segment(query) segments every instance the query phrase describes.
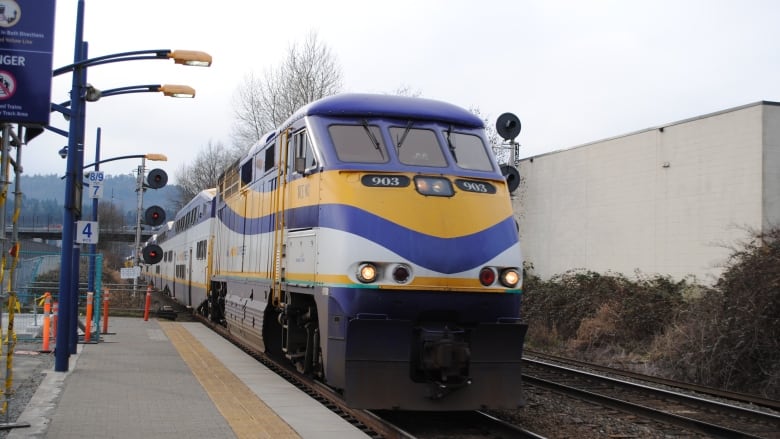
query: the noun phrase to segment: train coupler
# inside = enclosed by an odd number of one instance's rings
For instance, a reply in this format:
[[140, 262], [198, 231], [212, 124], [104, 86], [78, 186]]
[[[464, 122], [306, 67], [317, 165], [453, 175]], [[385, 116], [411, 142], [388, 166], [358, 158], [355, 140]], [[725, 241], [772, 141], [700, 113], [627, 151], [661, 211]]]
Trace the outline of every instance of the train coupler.
[[423, 377], [428, 384], [430, 399], [441, 399], [455, 391], [471, 385], [472, 380], [469, 374], [469, 369], [471, 358], [471, 352], [464, 330], [452, 330], [445, 327], [441, 329], [433, 330], [420, 328], [418, 343], [419, 343], [418, 376]]
[[472, 383], [471, 378], [459, 383], [429, 382], [429, 393], [428, 398], [433, 400], [437, 400], [442, 399], [455, 391], [471, 385]]

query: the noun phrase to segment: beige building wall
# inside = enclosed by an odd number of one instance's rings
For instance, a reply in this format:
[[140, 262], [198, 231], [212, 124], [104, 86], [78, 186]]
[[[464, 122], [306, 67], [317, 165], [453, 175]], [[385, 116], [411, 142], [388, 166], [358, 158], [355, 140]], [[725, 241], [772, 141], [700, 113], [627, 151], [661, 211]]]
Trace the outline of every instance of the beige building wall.
[[536, 273], [545, 278], [573, 269], [582, 268], [598, 272], [616, 272], [631, 276], [638, 270], [645, 274], [668, 274], [678, 280], [692, 274], [696, 281], [709, 283], [717, 278], [733, 244], [747, 236], [747, 229], [758, 229], [780, 218], [780, 104], [758, 103], [522, 160], [518, 166], [522, 182], [514, 197], [525, 259], [534, 265]]
[[763, 166], [764, 184], [763, 200], [764, 210], [763, 225], [765, 230], [771, 228], [780, 226], [780, 104], [776, 105], [763, 105], [764, 113], [763, 117], [764, 135], [763, 139], [764, 147], [764, 153]]

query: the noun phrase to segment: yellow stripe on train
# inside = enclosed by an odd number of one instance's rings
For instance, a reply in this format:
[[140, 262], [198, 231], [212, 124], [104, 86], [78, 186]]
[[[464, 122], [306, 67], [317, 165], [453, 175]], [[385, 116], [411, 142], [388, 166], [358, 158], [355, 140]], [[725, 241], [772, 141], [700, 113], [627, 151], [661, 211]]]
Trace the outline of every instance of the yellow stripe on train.
[[[289, 195], [286, 205], [288, 209], [323, 204], [341, 204], [358, 208], [415, 231], [442, 238], [448, 238], [473, 234], [496, 224], [513, 215], [511, 204], [505, 201], [509, 196], [504, 182], [491, 181], [498, 191], [494, 194], [475, 193], [457, 190], [453, 197], [426, 197], [416, 192], [413, 183], [406, 187], [365, 187], [359, 179], [367, 172], [329, 171], [291, 182], [286, 189]], [[249, 190], [241, 195], [225, 200], [234, 212], [244, 213], [248, 219], [261, 217], [271, 212], [271, 194]], [[414, 173], [394, 173], [414, 179]]]
[[327, 275], [319, 274], [315, 275], [308, 273], [288, 273], [286, 279], [288, 283], [293, 283], [297, 282], [317, 285], [322, 286], [338, 286], [356, 288], [372, 288], [398, 290], [423, 289], [427, 291], [449, 291], [456, 290], [466, 292], [477, 292], [492, 293], [512, 291], [517, 290], [508, 290], [503, 287], [484, 287], [477, 279], [463, 278], [431, 277], [416, 277], [410, 283], [402, 285], [377, 283], [371, 284], [356, 283], [346, 275]]

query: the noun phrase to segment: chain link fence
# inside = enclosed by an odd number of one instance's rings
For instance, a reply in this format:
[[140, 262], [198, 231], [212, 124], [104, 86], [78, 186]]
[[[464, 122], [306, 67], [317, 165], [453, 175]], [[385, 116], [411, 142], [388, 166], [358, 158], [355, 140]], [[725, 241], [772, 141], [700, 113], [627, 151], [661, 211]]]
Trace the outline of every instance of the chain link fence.
[[[2, 291], [2, 330], [4, 334], [7, 330], [8, 316], [7, 302], [9, 294], [15, 294], [18, 305], [14, 317], [14, 330], [19, 341], [41, 339], [44, 306], [43, 299], [46, 292], [52, 293], [52, 315], [56, 316], [59, 297], [59, 283], [61, 254], [49, 252], [29, 252], [21, 251], [16, 266], [12, 269], [6, 268], [5, 276], [13, 276], [13, 288], [9, 291]], [[103, 273], [103, 258], [101, 254], [81, 254], [79, 260], [78, 307], [79, 325], [83, 330], [86, 311], [87, 293], [93, 289], [93, 305], [92, 328], [100, 328], [103, 310], [107, 304], [111, 315], [127, 315], [138, 316], [142, 315], [145, 302], [146, 286], [142, 283], [134, 290], [133, 279], [120, 279], [118, 272]], [[3, 286], [10, 285], [6, 277]]]

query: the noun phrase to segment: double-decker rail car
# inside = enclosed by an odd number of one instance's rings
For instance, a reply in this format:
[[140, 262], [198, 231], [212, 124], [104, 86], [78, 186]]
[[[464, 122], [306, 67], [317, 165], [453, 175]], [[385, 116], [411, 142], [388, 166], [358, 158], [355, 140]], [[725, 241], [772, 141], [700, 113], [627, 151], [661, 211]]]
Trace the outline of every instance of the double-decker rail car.
[[[142, 278], [154, 287], [163, 290], [167, 284], [165, 280], [172, 279], [172, 271], [169, 271], [169, 266], [162, 264], [148, 264], [141, 258]], [[165, 241], [173, 225], [173, 221], [169, 221], [156, 229], [156, 233], [151, 236], [144, 244], [144, 248], [150, 245], [156, 245], [158, 242]], [[165, 291], [170, 294], [169, 287]]]
[[216, 190], [212, 188], [202, 191], [179, 210], [173, 220], [166, 224], [154, 238], [156, 244], [160, 246], [163, 252], [163, 257], [160, 263], [146, 266], [146, 277], [152, 284], [184, 305], [194, 308], [205, 303], [210, 274], [211, 259], [210, 250], [213, 231], [215, 194]]
[[[480, 118], [459, 107], [433, 100], [384, 95], [346, 94], [321, 99], [305, 106], [263, 139], [220, 177], [215, 197], [214, 239], [207, 311], [212, 319], [224, 323], [232, 333], [259, 349], [286, 359], [341, 392], [349, 406], [374, 409], [432, 410], [467, 410], [481, 408], [515, 408], [522, 405], [521, 360], [526, 327], [521, 317], [522, 255], [507, 184], [492, 153]], [[183, 252], [176, 255], [176, 264], [192, 260], [194, 253]]]

